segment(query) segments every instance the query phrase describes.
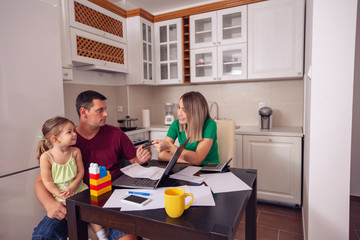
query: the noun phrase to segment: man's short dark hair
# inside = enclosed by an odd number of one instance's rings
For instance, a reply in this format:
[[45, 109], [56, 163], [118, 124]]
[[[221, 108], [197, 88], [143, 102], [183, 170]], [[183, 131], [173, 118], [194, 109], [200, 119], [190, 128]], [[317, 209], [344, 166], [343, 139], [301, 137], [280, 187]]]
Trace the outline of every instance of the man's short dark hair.
[[79, 94], [76, 100], [76, 108], [79, 118], [80, 116], [80, 108], [83, 107], [88, 110], [93, 106], [93, 100], [96, 99], [102, 100], [106, 100], [107, 98], [101, 94], [97, 92], [92, 90], [87, 90], [89, 91], [85, 91]]

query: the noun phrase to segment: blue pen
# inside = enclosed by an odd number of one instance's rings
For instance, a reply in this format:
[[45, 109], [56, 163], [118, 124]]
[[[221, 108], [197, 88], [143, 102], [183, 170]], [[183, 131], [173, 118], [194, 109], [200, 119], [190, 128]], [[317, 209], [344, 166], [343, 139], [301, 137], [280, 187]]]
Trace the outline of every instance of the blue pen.
[[150, 196], [150, 193], [142, 192], [138, 192], [130, 191], [127, 193], [132, 194], [146, 196]]

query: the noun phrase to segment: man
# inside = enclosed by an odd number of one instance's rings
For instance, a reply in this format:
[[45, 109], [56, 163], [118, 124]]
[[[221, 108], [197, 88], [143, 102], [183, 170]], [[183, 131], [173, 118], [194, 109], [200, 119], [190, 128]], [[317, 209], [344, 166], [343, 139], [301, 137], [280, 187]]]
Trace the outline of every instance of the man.
[[[101, 166], [105, 166], [110, 172], [113, 180], [121, 174], [121, 159], [126, 158], [132, 163], [136, 162], [142, 164], [146, 162], [151, 158], [151, 154], [148, 149], [142, 149], [142, 146], [136, 149], [128, 137], [120, 129], [106, 124], [106, 119], [108, 115], [106, 108], [106, 97], [99, 93], [94, 91], [86, 91], [79, 94], [76, 100], [76, 109], [80, 119], [79, 126], [76, 127], [77, 139], [76, 147], [80, 148], [85, 168], [84, 182], [89, 184], [89, 176], [88, 169], [91, 162], [97, 163]], [[33, 239], [47, 239], [51, 238], [62, 239], [66, 239], [67, 234], [66, 208], [64, 203], [56, 201], [44, 186], [39, 175], [35, 184], [35, 191], [39, 202], [43, 205], [48, 214], [44, 218], [34, 230]], [[130, 235], [114, 229], [109, 229], [109, 239], [136, 239], [136, 235]]]

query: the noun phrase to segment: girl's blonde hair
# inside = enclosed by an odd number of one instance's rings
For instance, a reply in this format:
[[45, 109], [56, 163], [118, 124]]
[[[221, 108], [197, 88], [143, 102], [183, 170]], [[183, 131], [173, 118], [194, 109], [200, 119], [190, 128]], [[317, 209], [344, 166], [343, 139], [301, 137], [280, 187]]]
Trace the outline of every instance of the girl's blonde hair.
[[47, 120], [43, 125], [42, 127], [42, 131], [43, 135], [41, 140], [39, 142], [37, 150], [37, 159], [39, 160], [41, 155], [46, 151], [52, 148], [52, 144], [51, 139], [54, 136], [58, 136], [66, 123], [72, 123], [75, 127], [75, 124], [70, 120], [66, 118], [58, 116], [52, 118]]
[[189, 142], [193, 142], [202, 140], [203, 126], [206, 120], [206, 119], [210, 118], [208, 105], [206, 100], [204, 96], [199, 92], [190, 91], [184, 94], [180, 99], [182, 99], [184, 107], [184, 111], [186, 115], [188, 122], [187, 124], [180, 125], [180, 131], [185, 130], [189, 139], [190, 137]]

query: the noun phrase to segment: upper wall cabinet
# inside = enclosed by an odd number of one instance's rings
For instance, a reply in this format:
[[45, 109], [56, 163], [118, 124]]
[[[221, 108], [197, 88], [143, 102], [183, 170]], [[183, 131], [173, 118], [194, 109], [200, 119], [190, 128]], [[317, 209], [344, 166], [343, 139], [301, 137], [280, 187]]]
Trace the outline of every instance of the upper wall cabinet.
[[247, 42], [247, 7], [245, 6], [231, 8], [200, 14], [190, 16], [190, 48], [193, 49], [197, 48], [210, 47], [218, 45], [230, 44]]
[[248, 79], [255, 79], [296, 78], [301, 78], [303, 74], [304, 35], [304, 14], [305, 4], [304, 0], [272, 0], [248, 5]]
[[127, 72], [127, 64], [126, 23], [122, 17], [88, 1], [80, 0], [60, 0], [60, 5], [62, 18], [60, 22], [61, 28], [62, 67], [67, 71], [63, 74], [69, 74], [74, 65], [80, 70], [91, 71], [96, 71], [112, 73], [121, 72]]
[[127, 43], [128, 49], [129, 59], [127, 79], [127, 84], [149, 84], [151, 85], [155, 83], [154, 72], [154, 37], [153, 24], [149, 21], [138, 16], [135, 17], [127, 18], [127, 37], [132, 40]]
[[101, 36], [114, 40], [119, 42], [126, 43], [126, 26], [124, 18], [97, 5], [91, 2], [83, 0], [69, 0], [69, 8], [70, 26]]
[[155, 23], [155, 43], [156, 78], [156, 84], [178, 84], [183, 82], [183, 78], [182, 49], [182, 18], [165, 21]]

